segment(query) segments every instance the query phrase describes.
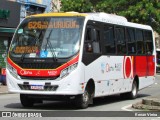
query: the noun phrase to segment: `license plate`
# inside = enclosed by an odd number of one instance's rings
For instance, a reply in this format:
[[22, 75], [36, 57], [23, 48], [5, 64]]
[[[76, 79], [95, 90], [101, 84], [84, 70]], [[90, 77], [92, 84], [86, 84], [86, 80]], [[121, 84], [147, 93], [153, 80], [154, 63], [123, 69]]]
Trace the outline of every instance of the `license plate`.
[[31, 90], [43, 90], [44, 88], [44, 86], [42, 85], [31, 85]]

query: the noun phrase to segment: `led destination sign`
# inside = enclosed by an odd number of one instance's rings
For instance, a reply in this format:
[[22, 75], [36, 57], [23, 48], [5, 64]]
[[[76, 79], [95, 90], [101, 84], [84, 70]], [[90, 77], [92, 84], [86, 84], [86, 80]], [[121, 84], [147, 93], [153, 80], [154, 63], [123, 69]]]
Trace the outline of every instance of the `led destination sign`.
[[40, 29], [55, 28], [79, 28], [79, 26], [77, 22], [78, 21], [72, 21], [74, 20], [70, 21], [69, 20], [65, 21], [49, 21], [51, 22], [45, 21], [33, 21], [28, 23], [28, 29]]
[[38, 47], [36, 46], [23, 46], [25, 47], [21, 46], [22, 47], [17, 46], [14, 51], [14, 52], [18, 54], [19, 52], [19, 54], [22, 53], [36, 53], [38, 49]]

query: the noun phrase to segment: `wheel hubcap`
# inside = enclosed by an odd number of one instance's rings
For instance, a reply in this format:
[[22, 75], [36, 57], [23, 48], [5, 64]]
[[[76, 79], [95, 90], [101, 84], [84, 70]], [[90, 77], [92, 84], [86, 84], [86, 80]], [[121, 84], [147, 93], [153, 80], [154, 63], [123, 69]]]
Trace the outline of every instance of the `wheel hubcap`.
[[134, 85], [133, 83], [133, 91], [132, 89], [133, 96], [136, 96], [137, 90], [135, 83]]
[[83, 95], [83, 102], [86, 104], [88, 102], [89, 98], [89, 96], [87, 91], [85, 91]]

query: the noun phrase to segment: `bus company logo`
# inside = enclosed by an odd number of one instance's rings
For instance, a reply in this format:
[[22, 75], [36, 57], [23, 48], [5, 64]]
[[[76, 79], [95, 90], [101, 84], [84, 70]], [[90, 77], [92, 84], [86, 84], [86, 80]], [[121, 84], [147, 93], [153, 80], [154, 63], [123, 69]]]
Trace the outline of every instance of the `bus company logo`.
[[48, 74], [51, 75], [57, 75], [57, 71], [48, 71]]
[[40, 74], [40, 71], [37, 71], [36, 76], [40, 76], [41, 72]]
[[12, 117], [12, 116], [11, 112], [2, 112], [2, 117]]
[[37, 59], [32, 60], [35, 62], [45, 62], [45, 60]]
[[20, 73], [22, 75], [32, 75], [33, 73], [31, 71], [21, 70]]
[[105, 71], [105, 64], [103, 63], [101, 63], [101, 72], [104, 73]]
[[107, 62], [106, 67], [106, 72], [109, 72], [110, 68], [109, 64]]
[[101, 63], [101, 72], [103, 73], [107, 72], [107, 73], [115, 70], [115, 68], [114, 67], [109, 65], [109, 63], [104, 64], [106, 63]]
[[116, 71], [121, 71], [122, 65], [122, 63], [116, 63], [115, 65]]

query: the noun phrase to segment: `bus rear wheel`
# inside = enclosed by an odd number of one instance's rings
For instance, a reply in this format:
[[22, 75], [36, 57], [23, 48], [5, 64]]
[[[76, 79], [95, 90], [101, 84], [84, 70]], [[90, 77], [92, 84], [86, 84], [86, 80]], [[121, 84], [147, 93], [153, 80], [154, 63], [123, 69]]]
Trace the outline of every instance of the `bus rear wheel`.
[[138, 91], [137, 82], [135, 81], [133, 81], [132, 88], [131, 92], [128, 93], [128, 97], [131, 99], [135, 99], [137, 96]]
[[34, 100], [28, 97], [28, 95], [24, 94], [20, 94], [20, 100], [23, 107], [32, 107], [34, 103]]
[[137, 97], [138, 91], [138, 86], [136, 81], [133, 81], [132, 88], [131, 92], [124, 93], [120, 94], [122, 98], [127, 99], [135, 99]]

